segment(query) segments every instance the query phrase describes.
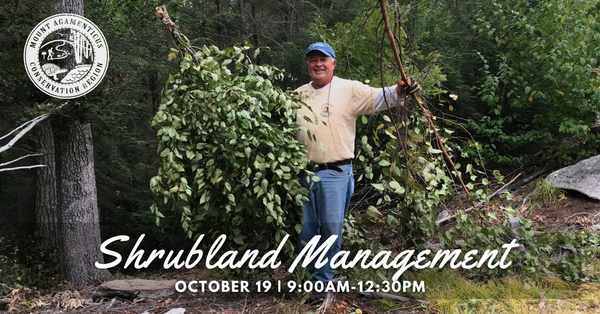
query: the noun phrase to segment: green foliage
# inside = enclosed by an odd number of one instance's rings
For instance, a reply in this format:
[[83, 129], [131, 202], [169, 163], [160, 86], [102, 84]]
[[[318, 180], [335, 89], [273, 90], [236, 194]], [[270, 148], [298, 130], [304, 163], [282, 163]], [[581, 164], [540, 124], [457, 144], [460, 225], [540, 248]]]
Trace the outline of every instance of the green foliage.
[[[307, 166], [306, 149], [295, 139], [300, 127], [296, 120], [295, 111], [301, 104], [290, 94], [273, 85], [273, 81], [283, 79], [283, 73], [273, 66], [255, 65], [247, 54], [251, 48], [247, 46], [224, 49], [205, 46], [193, 55], [186, 54], [180, 57], [180, 72], [169, 77], [159, 109], [152, 123], [158, 127], [159, 148], [162, 164], [156, 177], [152, 178], [150, 185], [153, 192], [171, 205], [171, 209], [181, 217], [181, 225], [189, 237], [207, 234], [214, 237], [225, 233], [228, 237], [228, 245], [241, 250], [249, 247], [265, 250], [279, 244], [286, 234], [294, 234], [301, 229], [301, 204], [306, 190], [301, 185], [296, 175]], [[156, 204], [151, 209], [158, 222], [163, 215]], [[287, 241], [286, 252], [293, 253], [292, 241]], [[171, 57], [175, 57], [177, 51], [173, 50]], [[254, 57], [260, 52], [256, 49]]]
[[[600, 108], [600, 94], [597, 69], [600, 55], [600, 25], [597, 21], [597, 1], [519, 1], [514, 3], [491, 0], [486, 2], [486, 9], [477, 15], [477, 21], [473, 28], [482, 37], [492, 41], [496, 44], [496, 49], [492, 55], [478, 54], [483, 63], [482, 76], [479, 85], [481, 100], [487, 104], [487, 110], [481, 118], [472, 121], [469, 125], [477, 135], [484, 138], [483, 151], [488, 160], [501, 163], [522, 163], [538, 152], [525, 150], [533, 144], [543, 142], [537, 149], [543, 149], [547, 156], [555, 155], [562, 163], [572, 163], [576, 158], [596, 153], [598, 136], [590, 133], [590, 126], [596, 122]], [[575, 147], [566, 140], [574, 137], [588, 144]]]
[[36, 245], [34, 240], [29, 238], [18, 240], [4, 237], [0, 237], [0, 295], [7, 293], [12, 288], [36, 287], [40, 289], [49, 289], [58, 284], [58, 278], [59, 274], [58, 265], [56, 258], [56, 252], [51, 252], [41, 249]]
[[45, 99], [45, 95], [31, 84], [24, 68], [23, 59], [23, 52], [25, 41], [34, 27], [40, 22], [52, 13], [52, 4], [45, 1], [36, 1], [28, 0], [24, 1], [16, 0], [9, 0], [1, 2], [0, 9], [0, 29], [4, 34], [0, 40], [3, 48], [0, 52], [0, 91], [0, 96], [2, 100], [2, 106], [11, 105], [27, 106], [33, 100]]
[[[435, 219], [435, 213], [432, 208], [454, 193], [452, 186], [452, 179], [447, 174], [444, 168], [444, 161], [440, 150], [436, 149], [426, 138], [433, 135], [427, 125], [427, 121], [423, 116], [415, 114], [410, 119], [393, 125], [380, 124], [371, 136], [362, 135], [361, 144], [361, 153], [356, 157], [366, 165], [364, 177], [370, 181], [372, 187], [382, 195], [377, 200], [375, 206], [381, 206], [387, 203], [386, 207], [391, 209], [385, 220], [391, 229], [399, 233], [406, 240], [405, 245], [409, 247], [416, 247], [424, 244], [429, 230], [436, 230]], [[395, 127], [399, 128], [403, 134], [399, 134]], [[387, 115], [382, 119], [391, 120]]]
[[[346, 78], [362, 81], [375, 86], [387, 86], [396, 84], [400, 76], [398, 69], [390, 64], [392, 59], [386, 57], [392, 55], [390, 45], [381, 45], [382, 36], [387, 37], [380, 25], [381, 14], [373, 12], [379, 10], [378, 5], [373, 8], [372, 4], [363, 3], [363, 13], [350, 23], [337, 23], [332, 27], [328, 27], [323, 19], [319, 19], [310, 25], [314, 37], [321, 41], [329, 43], [336, 52], [338, 63], [336, 67], [336, 75]], [[423, 95], [427, 97], [437, 95], [444, 92], [441, 88], [441, 83], [447, 79], [442, 72], [439, 63], [441, 56], [436, 50], [424, 54], [417, 43], [408, 46], [405, 28], [398, 28], [398, 38], [402, 39], [400, 45], [404, 44], [410, 48], [401, 51], [404, 62], [405, 71], [410, 77], [414, 77], [423, 88]], [[409, 6], [403, 6], [399, 9], [404, 15], [409, 12]], [[386, 60], [384, 66], [382, 66], [382, 60]]]
[[591, 272], [592, 266], [591, 261], [596, 261], [600, 252], [600, 235], [589, 232], [589, 230], [584, 230], [579, 233], [573, 234], [559, 232], [556, 236], [556, 241], [553, 243], [557, 246], [556, 250], [568, 250], [568, 254], [561, 260], [552, 260], [549, 265], [554, 272], [562, 279], [572, 282], [585, 282], [593, 280], [598, 280], [597, 273]]

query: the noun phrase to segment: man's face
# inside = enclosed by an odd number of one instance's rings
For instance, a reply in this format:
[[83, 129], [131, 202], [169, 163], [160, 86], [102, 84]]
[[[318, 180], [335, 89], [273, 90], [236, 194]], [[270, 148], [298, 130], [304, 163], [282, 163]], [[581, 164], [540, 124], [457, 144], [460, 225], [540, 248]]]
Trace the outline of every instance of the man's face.
[[308, 71], [314, 83], [316, 83], [317, 87], [321, 87], [327, 85], [331, 80], [333, 76], [333, 71], [338, 61], [331, 57], [326, 55], [319, 51], [313, 51], [308, 54], [307, 63], [308, 67]]

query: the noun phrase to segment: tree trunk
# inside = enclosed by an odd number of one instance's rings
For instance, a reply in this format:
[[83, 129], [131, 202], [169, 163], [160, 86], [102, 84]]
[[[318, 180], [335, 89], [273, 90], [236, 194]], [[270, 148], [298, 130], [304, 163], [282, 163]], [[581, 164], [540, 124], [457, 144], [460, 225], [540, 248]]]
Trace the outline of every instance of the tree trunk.
[[82, 0], [58, 0], [55, 4], [55, 13], [57, 14], [64, 13], [68, 13], [75, 14], [83, 16], [84, 12], [84, 5]]
[[[61, 117], [54, 123], [56, 160], [59, 219], [59, 237], [58, 246], [60, 271], [62, 279], [66, 280], [77, 286], [87, 285], [90, 279], [104, 279], [110, 276], [109, 271], [95, 268], [95, 262], [105, 263], [100, 250], [101, 239], [99, 224], [99, 215], [94, 168], [92, 135], [90, 123], [79, 116], [77, 112], [71, 112], [68, 117]], [[83, 0], [59, 0], [55, 5], [56, 13], [69, 13], [83, 15]]]
[[93, 147], [90, 123], [76, 118], [62, 118], [59, 125], [55, 127], [55, 138], [57, 165], [58, 208], [60, 209], [59, 222], [59, 260], [61, 277], [77, 286], [86, 285], [90, 279], [103, 279], [109, 276], [108, 271], [95, 268], [95, 262], [104, 263], [103, 256], [100, 251], [101, 240], [93, 158]]
[[238, 0], [239, 15], [240, 31], [240, 42], [242, 42], [245, 34], [245, 30], [244, 15], [243, 17], [244, 11], [244, 7], [243, 0]]
[[37, 140], [36, 147], [37, 152], [44, 154], [38, 158], [38, 164], [46, 165], [46, 167], [38, 168], [36, 174], [35, 214], [35, 232], [41, 246], [47, 249], [58, 249], [58, 217], [57, 208], [58, 204], [57, 195], [55, 158], [54, 135], [50, 122], [46, 120], [36, 126], [34, 133]]

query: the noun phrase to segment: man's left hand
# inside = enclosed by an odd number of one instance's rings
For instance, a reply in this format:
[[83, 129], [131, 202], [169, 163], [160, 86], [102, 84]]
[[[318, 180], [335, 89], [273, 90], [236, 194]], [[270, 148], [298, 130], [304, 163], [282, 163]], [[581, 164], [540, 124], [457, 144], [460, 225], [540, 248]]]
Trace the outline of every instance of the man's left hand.
[[398, 81], [398, 87], [403, 88], [407, 95], [410, 95], [420, 91], [422, 89], [421, 88], [414, 78], [408, 78], [408, 80], [409, 84], [406, 84], [406, 83], [401, 77]]

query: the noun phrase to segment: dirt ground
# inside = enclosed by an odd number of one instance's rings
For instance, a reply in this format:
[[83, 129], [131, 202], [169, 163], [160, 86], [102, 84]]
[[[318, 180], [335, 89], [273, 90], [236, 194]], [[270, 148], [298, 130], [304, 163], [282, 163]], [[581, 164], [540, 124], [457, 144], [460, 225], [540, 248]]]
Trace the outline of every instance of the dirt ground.
[[597, 231], [600, 224], [600, 202], [589, 198], [582, 194], [575, 192], [568, 192], [565, 198], [555, 203], [546, 205], [530, 214], [527, 218], [531, 219], [538, 227], [549, 230], [558, 231], [565, 231], [587, 229], [593, 231]]
[[[52, 293], [41, 296], [32, 292], [22, 291], [20, 302], [13, 302], [15, 309], [10, 313], [36, 313], [45, 314], [50, 313], [115, 314], [119, 313], [134, 314], [164, 314], [179, 308], [186, 309], [185, 314], [201, 313], [317, 313], [322, 302], [302, 304], [299, 300], [284, 298], [282, 294], [272, 293], [210, 293], [180, 294], [175, 297], [157, 299], [137, 298], [132, 301], [116, 298], [92, 302], [92, 295], [96, 288], [92, 286], [75, 289], [67, 285], [61, 285]], [[540, 228], [555, 231], [573, 231], [585, 229], [597, 231], [600, 224], [600, 202], [574, 192], [569, 192], [558, 201], [545, 205], [538, 209], [532, 210], [522, 206], [517, 209], [517, 214], [530, 219]], [[370, 314], [393, 313], [439, 313], [436, 309], [425, 306], [413, 306], [397, 302], [389, 302], [383, 308], [377, 300], [365, 298], [356, 294], [348, 294], [339, 297], [326, 313], [361, 313]], [[137, 274], [136, 278], [151, 279], [206, 278], [206, 274], [201, 270], [187, 270], [183, 271], [166, 271]], [[511, 202], [516, 205], [523, 204], [522, 199], [526, 196], [523, 187], [514, 192], [514, 198]], [[453, 206], [464, 208], [466, 202], [457, 200]], [[372, 227], [373, 234], [382, 231], [378, 225]]]
[[[44, 314], [56, 313], [73, 314], [77, 313], [86, 314], [162, 314], [173, 311], [169, 314], [181, 314], [176, 309], [186, 309], [185, 314], [225, 313], [230, 314], [293, 313], [317, 313], [322, 305], [322, 301], [308, 302], [303, 304], [298, 300], [290, 300], [274, 293], [252, 293], [248, 294], [214, 293], [181, 294], [177, 297], [155, 299], [137, 298], [132, 301], [116, 298], [92, 302], [92, 296], [96, 288], [91, 286], [78, 289], [79, 294], [73, 295], [72, 291], [66, 291], [70, 298], [64, 298], [65, 291], [59, 291], [60, 288], [52, 294], [41, 296], [25, 296], [26, 292], [21, 293], [28, 300], [33, 300], [30, 310], [23, 304], [15, 303], [15, 309], [9, 312], [21, 314], [29, 313]], [[326, 313], [359, 313], [370, 314], [391, 313], [386, 309], [382, 310], [378, 309], [377, 301], [359, 297], [353, 293], [336, 299]], [[396, 302], [386, 302], [387, 309], [392, 304], [397, 313], [433, 313], [420, 306], [412, 306]]]

